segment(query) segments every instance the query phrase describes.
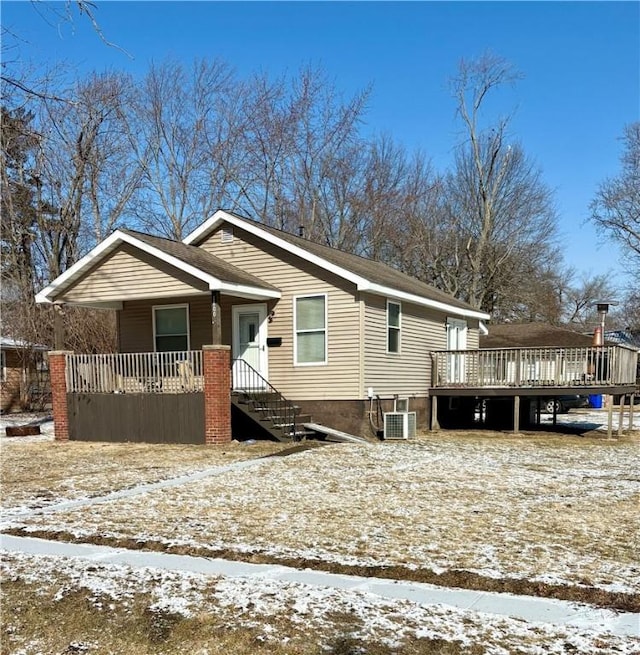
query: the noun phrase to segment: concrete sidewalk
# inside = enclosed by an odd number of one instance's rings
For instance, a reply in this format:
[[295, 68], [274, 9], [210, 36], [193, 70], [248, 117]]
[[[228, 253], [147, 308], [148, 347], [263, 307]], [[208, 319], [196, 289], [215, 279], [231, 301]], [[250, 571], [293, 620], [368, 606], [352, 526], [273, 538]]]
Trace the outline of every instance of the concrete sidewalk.
[[177, 572], [181, 571], [233, 578], [262, 578], [287, 582], [293, 582], [316, 587], [350, 590], [373, 594], [383, 598], [408, 600], [423, 605], [446, 605], [461, 609], [520, 619], [529, 622], [536, 622], [609, 632], [618, 636], [640, 636], [640, 613], [622, 613], [559, 600], [439, 587], [427, 584], [334, 574], [309, 570], [300, 570], [278, 565], [257, 564], [143, 551], [137, 551], [85, 544], [75, 544], [31, 538], [0, 535], [0, 550], [36, 555], [60, 556], [91, 561], [107, 566], [111, 564], [140, 568], [148, 567]]

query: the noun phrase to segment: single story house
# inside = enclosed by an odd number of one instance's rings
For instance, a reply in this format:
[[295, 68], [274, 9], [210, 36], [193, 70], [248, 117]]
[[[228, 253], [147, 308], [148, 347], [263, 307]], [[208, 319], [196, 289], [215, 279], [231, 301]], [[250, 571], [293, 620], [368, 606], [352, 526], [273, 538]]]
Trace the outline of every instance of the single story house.
[[[231, 384], [237, 392], [250, 386], [280, 396], [314, 422], [354, 434], [372, 434], [371, 425], [376, 423], [380, 401], [390, 410], [396, 398], [407, 399], [409, 409], [416, 412], [418, 426], [428, 426], [433, 350], [478, 349], [481, 324], [489, 315], [389, 266], [319, 244], [221, 209], [181, 242], [124, 229], [117, 230], [37, 295], [38, 302], [116, 309], [120, 358], [113, 375], [97, 375], [93, 359], [94, 383], [87, 382], [87, 360], [67, 360], [75, 366], [72, 380], [67, 372], [67, 391], [79, 394], [89, 390], [125, 395], [139, 392], [143, 389], [126, 385], [132, 376], [133, 355], [195, 352], [210, 344], [228, 345], [232, 357]], [[165, 377], [162, 391], [199, 389], [200, 363], [177, 355], [172, 359], [173, 388]], [[103, 386], [96, 388], [97, 376]]]
[[276, 438], [295, 439], [326, 427], [354, 435], [371, 436], [389, 435], [407, 436], [413, 429], [465, 423], [480, 397], [507, 398], [515, 431], [519, 430], [520, 398], [565, 393], [633, 394], [638, 353], [622, 345], [563, 347], [556, 333], [550, 347], [479, 347], [488, 315], [424, 283], [383, 264], [316, 243], [221, 209], [181, 242], [124, 229], [117, 230], [37, 295], [36, 301], [116, 310], [119, 353], [91, 355], [56, 351], [49, 354], [56, 438], [217, 443], [231, 439], [233, 425], [240, 437], [261, 427]]

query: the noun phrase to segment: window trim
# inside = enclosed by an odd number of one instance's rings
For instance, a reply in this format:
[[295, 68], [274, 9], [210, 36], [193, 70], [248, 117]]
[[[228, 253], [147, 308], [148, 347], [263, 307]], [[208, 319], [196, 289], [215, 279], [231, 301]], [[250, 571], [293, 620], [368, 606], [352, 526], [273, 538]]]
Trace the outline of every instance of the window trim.
[[[187, 351], [191, 350], [190, 337], [190, 326], [189, 303], [183, 303], [179, 304], [153, 305], [152, 310], [153, 338], [153, 352], [161, 352], [157, 350], [156, 316], [157, 310], [184, 308], [186, 311], [186, 322], [187, 330], [186, 334], [187, 338]], [[182, 336], [180, 335], [160, 335], [163, 336]]]
[[[386, 353], [392, 355], [400, 355], [402, 351], [401, 343], [402, 339], [402, 302], [387, 299], [386, 304]], [[390, 305], [398, 305], [398, 326], [392, 326], [389, 321], [390, 315], [389, 309]], [[397, 330], [398, 336], [398, 348], [395, 352], [390, 350], [390, 341], [389, 337], [391, 329]]]
[[7, 381], [7, 361], [6, 352], [4, 349], [0, 351], [0, 374], [2, 383]]
[[[312, 366], [324, 366], [328, 364], [328, 294], [326, 293], [312, 293], [296, 295], [293, 296], [293, 338], [294, 366], [299, 366], [303, 367]], [[323, 361], [315, 362], [298, 362], [298, 343], [297, 338], [299, 333], [306, 333], [321, 332], [317, 329], [311, 330], [297, 330], [297, 302], [299, 299], [314, 298], [320, 297], [324, 298], [324, 333], [325, 337], [324, 344], [324, 357]]]

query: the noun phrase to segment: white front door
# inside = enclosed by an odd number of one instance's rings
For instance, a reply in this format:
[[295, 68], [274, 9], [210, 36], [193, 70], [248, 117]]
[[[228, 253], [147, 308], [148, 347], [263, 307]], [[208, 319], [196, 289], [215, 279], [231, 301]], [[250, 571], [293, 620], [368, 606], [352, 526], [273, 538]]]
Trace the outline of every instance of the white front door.
[[265, 386], [261, 378], [268, 379], [268, 361], [266, 344], [267, 322], [267, 304], [252, 304], [250, 305], [236, 305], [232, 307], [233, 338], [232, 343], [234, 388], [238, 389], [256, 387], [261, 388]]
[[[466, 350], [467, 346], [467, 322], [459, 319], [447, 318], [447, 350]], [[447, 367], [447, 382], [451, 384], [459, 384], [465, 382], [465, 358], [464, 354], [453, 353], [448, 356]]]

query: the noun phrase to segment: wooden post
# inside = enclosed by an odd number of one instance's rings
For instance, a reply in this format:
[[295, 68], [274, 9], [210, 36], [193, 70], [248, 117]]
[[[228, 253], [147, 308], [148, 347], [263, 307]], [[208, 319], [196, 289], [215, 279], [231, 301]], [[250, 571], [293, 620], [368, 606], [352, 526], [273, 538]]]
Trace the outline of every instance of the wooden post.
[[62, 305], [56, 303], [53, 305], [54, 317], [54, 346], [56, 351], [63, 351], [64, 347], [65, 337], [64, 314]]
[[520, 412], [520, 396], [516, 395], [514, 398], [514, 433], [518, 433], [520, 425], [519, 426]]
[[220, 292], [216, 290], [212, 292], [211, 304], [212, 328], [212, 345], [221, 345], [221, 317], [220, 296]]
[[435, 396], [431, 396], [431, 430], [439, 430], [440, 426], [438, 420], [438, 396], [433, 395]]
[[623, 433], [623, 427], [624, 409], [626, 396], [624, 394], [620, 396], [619, 407], [619, 422], [618, 429], [617, 433], [618, 437], [621, 437]]
[[629, 420], [628, 427], [629, 427], [629, 431], [632, 431], [634, 427], [634, 413], [635, 397], [635, 393], [630, 394]]
[[611, 395], [607, 395], [607, 401], [606, 399], [607, 404], [608, 418], [607, 439], [612, 439], [612, 427], [613, 405], [613, 398]]

